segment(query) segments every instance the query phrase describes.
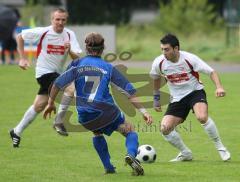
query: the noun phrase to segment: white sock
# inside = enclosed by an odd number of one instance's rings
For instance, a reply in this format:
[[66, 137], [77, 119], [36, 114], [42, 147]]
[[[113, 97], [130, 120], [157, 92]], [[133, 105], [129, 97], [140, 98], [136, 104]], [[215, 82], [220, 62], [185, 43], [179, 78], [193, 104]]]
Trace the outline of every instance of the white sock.
[[60, 118], [64, 118], [65, 114], [68, 109], [71, 102], [73, 98], [74, 97], [69, 96], [65, 94], [63, 94], [63, 96], [61, 100], [61, 102], [58, 109], [57, 115], [54, 121], [55, 124], [63, 123], [62, 119]]
[[215, 124], [213, 120], [209, 117], [207, 122], [204, 124], [201, 125], [204, 127], [204, 128], [209, 137], [213, 140], [217, 149], [225, 148], [221, 141], [218, 131]]
[[14, 132], [19, 136], [20, 136], [24, 129], [35, 119], [38, 114], [34, 109], [34, 108], [33, 104], [32, 107], [31, 105], [25, 113], [22, 119], [19, 123], [14, 129]]
[[176, 148], [181, 151], [182, 154], [191, 152], [191, 151], [184, 143], [179, 134], [179, 133], [174, 130], [167, 135], [163, 135], [166, 141], [167, 141], [171, 144]]

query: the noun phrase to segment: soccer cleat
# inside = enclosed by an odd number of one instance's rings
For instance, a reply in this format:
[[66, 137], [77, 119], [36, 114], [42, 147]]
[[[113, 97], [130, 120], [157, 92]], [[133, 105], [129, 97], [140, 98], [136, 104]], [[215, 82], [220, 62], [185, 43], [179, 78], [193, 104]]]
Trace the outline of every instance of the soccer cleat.
[[179, 162], [188, 161], [192, 161], [193, 157], [192, 158], [192, 154], [193, 153], [189, 152], [183, 154], [181, 151], [177, 156], [177, 157], [169, 161], [170, 162]]
[[13, 128], [9, 133], [13, 143], [13, 146], [14, 148], [19, 147], [20, 142], [21, 138], [16, 134], [15, 135]]
[[65, 128], [63, 123], [54, 123], [53, 127], [56, 131], [58, 133], [63, 136], [68, 136], [68, 132], [66, 130], [66, 128]]
[[224, 147], [225, 148], [222, 148], [218, 149], [219, 154], [221, 158], [223, 161], [227, 161], [231, 159], [231, 155], [229, 151]]
[[116, 169], [115, 171], [116, 168], [114, 167], [110, 169], [105, 169], [105, 174], [112, 174], [116, 173]]
[[133, 175], [137, 176], [142, 175], [144, 175], [144, 170], [139, 161], [130, 155], [128, 153], [125, 157], [125, 161], [127, 165], [128, 164], [133, 170]]

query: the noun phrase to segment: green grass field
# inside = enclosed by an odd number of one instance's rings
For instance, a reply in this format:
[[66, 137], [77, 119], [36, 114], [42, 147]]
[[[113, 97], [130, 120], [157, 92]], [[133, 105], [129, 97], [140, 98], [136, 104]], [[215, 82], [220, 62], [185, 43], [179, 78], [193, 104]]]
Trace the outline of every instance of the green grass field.
[[[155, 163], [151, 164], [143, 164], [145, 171], [145, 176], [137, 177], [131, 176], [129, 167], [124, 166], [124, 157], [126, 153], [124, 145], [125, 141], [123, 137], [116, 133], [107, 139], [113, 163], [117, 168], [117, 174], [111, 175], [103, 175], [104, 171], [96, 153], [92, 145], [92, 135], [90, 132], [80, 133], [71, 133], [69, 137], [62, 137], [56, 134], [52, 128], [52, 120], [43, 120], [42, 115], [39, 116], [23, 134], [22, 138], [21, 147], [17, 149], [12, 148], [12, 143], [9, 137], [8, 131], [18, 123], [26, 109], [30, 106], [36, 93], [38, 88], [34, 76], [34, 70], [23, 71], [15, 66], [1, 66], [0, 69], [1, 96], [0, 103], [0, 181], [9, 182], [16, 181], [20, 182], [39, 181], [104, 181], [180, 181], [199, 181], [203, 182], [208, 181], [239, 181], [240, 152], [239, 147], [240, 127], [239, 122], [239, 89], [238, 78], [240, 74], [221, 74], [221, 78], [227, 92], [227, 97], [222, 99], [216, 99], [214, 95], [214, 87], [210, 80], [205, 77], [201, 77], [205, 84], [208, 96], [210, 115], [215, 121], [217, 125], [223, 141], [230, 151], [233, 159], [229, 162], [222, 162], [213, 144], [208, 138], [204, 131], [191, 113], [187, 120], [178, 130], [182, 136], [186, 144], [192, 149], [194, 156], [194, 161], [181, 163], [169, 163], [168, 161], [177, 155], [178, 152], [163, 139], [158, 130], [159, 122], [164, 114], [155, 113], [152, 109], [148, 109], [152, 114], [155, 121], [153, 125], [156, 129], [151, 131], [145, 126], [138, 113], [137, 117], [129, 118], [137, 126], [140, 144], [149, 144], [155, 147], [157, 154], [157, 159]], [[143, 72], [147, 73], [149, 70], [132, 70], [131, 73]]]

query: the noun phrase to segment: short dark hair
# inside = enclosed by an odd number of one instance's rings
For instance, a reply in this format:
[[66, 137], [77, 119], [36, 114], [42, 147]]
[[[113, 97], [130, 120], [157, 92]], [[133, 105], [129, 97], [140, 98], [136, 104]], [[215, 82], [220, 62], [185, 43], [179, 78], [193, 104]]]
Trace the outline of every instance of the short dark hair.
[[178, 38], [173, 34], [167, 33], [169, 34], [167, 34], [159, 41], [163, 44], [170, 44], [173, 48], [177, 46], [178, 46], [179, 50], [180, 48], [180, 46]]
[[55, 12], [64, 13], [68, 16], [67, 17], [69, 16], [68, 11], [62, 8], [56, 8], [52, 10], [51, 13], [51, 17], [52, 19]]
[[100, 56], [102, 54], [104, 47], [104, 39], [101, 34], [94, 32], [92, 32], [88, 34], [87, 35], [85, 39], [86, 49], [88, 55]]

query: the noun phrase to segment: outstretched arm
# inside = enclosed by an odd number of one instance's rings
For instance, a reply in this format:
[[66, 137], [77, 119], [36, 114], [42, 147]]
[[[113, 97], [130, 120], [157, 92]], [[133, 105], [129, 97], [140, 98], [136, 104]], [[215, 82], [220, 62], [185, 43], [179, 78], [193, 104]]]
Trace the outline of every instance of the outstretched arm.
[[70, 50], [69, 53], [70, 57], [74, 60], [80, 58], [80, 55]]
[[51, 89], [49, 98], [48, 103], [44, 111], [44, 115], [43, 116], [45, 120], [49, 114], [49, 116], [50, 117], [52, 112], [53, 110], [55, 114], [56, 112], [56, 108], [54, 104], [54, 102], [60, 90], [62, 90], [68, 86], [74, 79], [77, 75], [77, 67], [72, 67], [72, 68], [66, 71], [56, 79]]
[[214, 83], [216, 87], [216, 89], [215, 93], [216, 97], [223, 97], [227, 94], [226, 93], [222, 85], [218, 75], [216, 71], [212, 71], [214, 72], [211, 72], [210, 77]]
[[113, 85], [117, 87], [117, 89], [126, 95], [130, 101], [134, 106], [137, 109], [143, 114], [143, 117], [146, 122], [146, 123], [150, 125], [152, 122], [152, 117], [146, 110], [142, 105], [136, 95], [135, 96], [136, 90], [130, 82], [115, 68], [113, 67], [111, 78], [111, 81]]
[[19, 55], [20, 58], [19, 63], [19, 67], [24, 70], [26, 70], [30, 65], [29, 61], [27, 60], [24, 50], [24, 41], [21, 34], [20, 33], [17, 37], [17, 48]]
[[58, 95], [60, 89], [54, 84], [51, 89], [50, 94], [48, 101], [48, 104], [45, 109], [43, 115], [44, 119], [47, 119], [48, 114], [50, 119], [51, 115], [52, 111], [53, 111], [55, 115], [56, 113], [56, 108], [54, 103], [57, 95]]
[[74, 60], [78, 58], [80, 58], [80, 54], [78, 54], [72, 51], [71, 48], [70, 42], [66, 42], [64, 45], [64, 46], [66, 50], [69, 54], [72, 59]]
[[143, 115], [144, 120], [145, 120], [148, 125], [152, 124], [153, 120], [152, 117], [142, 105], [141, 103], [140, 105], [140, 102], [136, 95], [133, 95], [129, 97], [130, 102], [133, 104], [135, 108], [139, 110]]

